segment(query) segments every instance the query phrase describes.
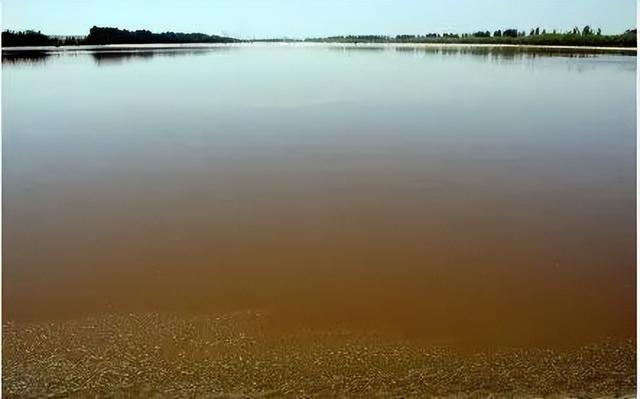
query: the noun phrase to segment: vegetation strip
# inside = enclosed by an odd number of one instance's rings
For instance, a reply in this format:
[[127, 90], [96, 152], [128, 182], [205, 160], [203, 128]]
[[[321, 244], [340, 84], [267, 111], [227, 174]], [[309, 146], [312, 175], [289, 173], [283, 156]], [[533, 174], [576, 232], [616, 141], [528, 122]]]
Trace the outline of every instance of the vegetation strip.
[[450, 33], [432, 33], [421, 35], [410, 35], [406, 34], [393, 36], [375, 35], [356, 35], [309, 38], [302, 40], [282, 38], [278, 39], [264, 39], [242, 40], [234, 38], [200, 33], [178, 33], [174, 32], [154, 33], [147, 30], [130, 31], [111, 27], [92, 27], [87, 36], [71, 36], [59, 37], [49, 36], [37, 31], [30, 30], [19, 32], [6, 30], [2, 34], [2, 47], [51, 46], [125, 44], [162, 44], [213, 43], [264, 42], [302, 42], [345, 43], [429, 43], [452, 44], [485, 44], [508, 45], [611, 47], [637, 47], [637, 29], [631, 29], [621, 34], [613, 35], [603, 34], [600, 29], [594, 29], [587, 25], [581, 29], [576, 27], [566, 32], [550, 31], [538, 28], [531, 29], [528, 33], [511, 28], [502, 30], [458, 34]]

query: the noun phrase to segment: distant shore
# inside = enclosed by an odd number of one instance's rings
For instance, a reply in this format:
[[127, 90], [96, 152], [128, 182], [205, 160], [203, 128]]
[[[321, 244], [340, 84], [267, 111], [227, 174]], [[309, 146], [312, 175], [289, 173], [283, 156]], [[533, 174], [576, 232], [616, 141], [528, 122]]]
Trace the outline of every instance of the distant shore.
[[46, 46], [2, 47], [2, 52], [23, 51], [86, 51], [109, 50], [160, 49], [240, 47], [280, 47], [284, 46], [291, 47], [330, 47], [353, 48], [394, 48], [398, 47], [409, 48], [482, 48], [540, 50], [559, 50], [593, 52], [614, 52], [637, 53], [637, 47], [609, 47], [587, 46], [541, 45], [501, 44], [469, 43], [371, 43], [317, 42], [299, 42], [277, 41], [272, 42], [257, 41], [253, 42], [219, 43], [151, 44], [117, 44], [95, 45]]
[[84, 46], [124, 44], [146, 44], [165, 43], [174, 45], [181, 44], [232, 44], [260, 42], [265, 43], [291, 42], [296, 43], [346, 44], [429, 45], [537, 46], [555, 46], [567, 48], [580, 47], [605, 48], [637, 48], [637, 29], [629, 29], [619, 34], [603, 34], [602, 30], [587, 25], [580, 29], [576, 26], [570, 30], [562, 32], [557, 30], [549, 31], [539, 27], [533, 28], [529, 33], [513, 28], [462, 33], [436, 32], [417, 34], [405, 34], [391, 35], [367, 34], [298, 38], [259, 38], [245, 39], [201, 33], [167, 32], [154, 32], [144, 29], [130, 30], [113, 27], [104, 27], [93, 26], [86, 36], [51, 36], [35, 30], [15, 31], [8, 30], [2, 32], [2, 43], [4, 47], [41, 46]]

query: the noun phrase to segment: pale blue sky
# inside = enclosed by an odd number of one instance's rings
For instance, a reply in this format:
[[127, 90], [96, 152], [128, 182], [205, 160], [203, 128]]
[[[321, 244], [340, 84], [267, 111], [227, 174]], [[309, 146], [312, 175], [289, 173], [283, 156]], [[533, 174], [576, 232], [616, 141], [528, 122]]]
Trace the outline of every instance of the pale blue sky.
[[390, 34], [440, 32], [466, 32], [511, 27], [523, 29], [539, 26], [549, 29], [565, 30], [577, 25], [582, 26], [586, 24], [602, 28], [605, 33], [619, 33], [636, 25], [636, 0], [323, 0], [3, 0], [2, 5], [3, 29], [36, 29], [51, 34], [86, 34], [91, 25], [114, 26], [131, 29], [145, 28], [155, 31], [195, 31], [213, 34], [222, 34], [245, 38], [258, 37], [302, 37], [350, 34]]

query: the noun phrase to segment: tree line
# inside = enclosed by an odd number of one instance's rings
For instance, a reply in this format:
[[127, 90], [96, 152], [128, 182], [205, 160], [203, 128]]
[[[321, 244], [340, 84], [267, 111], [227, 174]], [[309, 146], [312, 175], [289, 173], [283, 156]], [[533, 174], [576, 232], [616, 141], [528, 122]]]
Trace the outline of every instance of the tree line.
[[[600, 29], [594, 29], [588, 25], [581, 28], [576, 27], [566, 32], [549, 31], [537, 27], [527, 32], [512, 28], [492, 31], [481, 31], [460, 34], [452, 33], [429, 33], [421, 35], [406, 34], [393, 36], [377, 35], [354, 35], [304, 39], [309, 42], [370, 43], [454, 43], [487, 44], [542, 45], [588, 46], [601, 47], [637, 47], [637, 30], [633, 29], [617, 35], [604, 35]], [[58, 37], [48, 36], [38, 31], [29, 30], [20, 32], [12, 31], [2, 31], [2, 47], [31, 46], [93, 45], [116, 44], [169, 44], [192, 43], [231, 43], [244, 41], [235, 38], [197, 33], [180, 33], [172, 32], [156, 33], [146, 30], [129, 31], [125, 29], [93, 26], [85, 37]]]
[[375, 35], [360, 35], [338, 36], [305, 39], [309, 42], [367, 43], [452, 43], [475, 44], [500, 44], [523, 45], [545, 45], [611, 47], [637, 47], [637, 32], [635, 28], [618, 35], [604, 35], [600, 29], [594, 29], [589, 26], [585, 26], [581, 29], [577, 27], [566, 32], [548, 31], [539, 27], [532, 29], [528, 32], [512, 28], [492, 31], [481, 31], [460, 34], [452, 33], [430, 33], [422, 35], [410, 35], [406, 34], [393, 36]]
[[2, 32], [2, 47], [27, 46], [46, 46], [59, 45], [59, 39], [47, 36], [38, 31], [27, 30], [22, 32], [8, 31]]
[[31, 46], [52, 46], [77, 45], [133, 44], [171, 44], [194, 43], [227, 43], [238, 42], [240, 40], [228, 37], [198, 33], [180, 33], [172, 32], [156, 33], [146, 30], [139, 30], [131, 31], [123, 29], [108, 27], [98, 27], [94, 26], [90, 30], [88, 35], [84, 37], [54, 37], [43, 34], [39, 31], [28, 30], [20, 32], [12, 31], [2, 31], [2, 47]]

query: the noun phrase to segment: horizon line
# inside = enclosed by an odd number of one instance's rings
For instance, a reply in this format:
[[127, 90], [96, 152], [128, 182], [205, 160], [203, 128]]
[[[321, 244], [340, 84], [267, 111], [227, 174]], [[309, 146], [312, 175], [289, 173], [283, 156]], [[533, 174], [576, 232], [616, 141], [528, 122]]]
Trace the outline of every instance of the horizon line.
[[[275, 40], [279, 39], [294, 40], [314, 39], [338, 37], [361, 36], [370, 36], [391, 37], [405, 35], [423, 36], [430, 34], [471, 34], [479, 32], [489, 32], [493, 34], [496, 30], [515, 29], [519, 32], [527, 32], [535, 29], [546, 30], [547, 33], [555, 31], [560, 34], [568, 33], [576, 28], [581, 29], [585, 26], [589, 26], [596, 31], [600, 27], [588, 25], [575, 25], [570, 28], [548, 28], [539, 25], [527, 28], [505, 27], [477, 30], [464, 31], [456, 30], [426, 31], [422, 33], [410, 33], [406, 32], [402, 33], [387, 34], [367, 33], [330, 34], [319, 36], [289, 36], [285, 35], [273, 36], [239, 35], [235, 35], [221, 31], [220, 33], [210, 33], [199, 31], [163, 30], [153, 30], [146, 28], [122, 28], [117, 26], [97, 25], [92, 25], [85, 34], [71, 34], [47, 33], [40, 29], [27, 28], [23, 29], [4, 28], [2, 32], [12, 31], [16, 32], [35, 31], [53, 37], [83, 37], [88, 35], [88, 31], [93, 27], [106, 28], [114, 28], [122, 30], [135, 31], [145, 30], [154, 33], [185, 33], [189, 34], [194, 33], [225, 37], [246, 40]], [[621, 35], [632, 30], [637, 30], [637, 23], [636, 26], [630, 27], [623, 31], [616, 33], [611, 33], [602, 31], [602, 35]]]

